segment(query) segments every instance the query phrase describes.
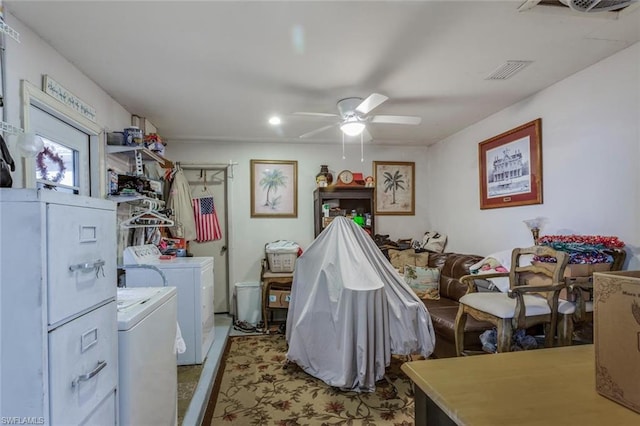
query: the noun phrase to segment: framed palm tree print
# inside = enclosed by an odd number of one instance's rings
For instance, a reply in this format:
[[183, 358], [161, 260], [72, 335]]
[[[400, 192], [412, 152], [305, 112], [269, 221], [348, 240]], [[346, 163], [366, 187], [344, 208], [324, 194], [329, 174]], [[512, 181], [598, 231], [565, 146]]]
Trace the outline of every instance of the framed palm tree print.
[[250, 160], [251, 202], [251, 217], [278, 218], [297, 218], [297, 161], [263, 160]]
[[375, 175], [374, 179], [376, 187], [375, 192], [375, 215], [415, 215], [415, 162], [384, 162], [374, 161], [373, 166]]

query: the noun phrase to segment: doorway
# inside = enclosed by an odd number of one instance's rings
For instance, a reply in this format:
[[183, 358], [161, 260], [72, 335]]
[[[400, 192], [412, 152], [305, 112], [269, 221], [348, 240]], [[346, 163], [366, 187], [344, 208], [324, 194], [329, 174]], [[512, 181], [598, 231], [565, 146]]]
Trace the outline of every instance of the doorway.
[[188, 250], [195, 256], [205, 256], [214, 258], [214, 313], [230, 313], [230, 297], [228, 271], [228, 222], [227, 193], [228, 171], [226, 167], [211, 166], [200, 168], [194, 166], [180, 165], [188, 181], [191, 191], [192, 198], [213, 197], [213, 203], [220, 230], [220, 238], [204, 242], [190, 241]]

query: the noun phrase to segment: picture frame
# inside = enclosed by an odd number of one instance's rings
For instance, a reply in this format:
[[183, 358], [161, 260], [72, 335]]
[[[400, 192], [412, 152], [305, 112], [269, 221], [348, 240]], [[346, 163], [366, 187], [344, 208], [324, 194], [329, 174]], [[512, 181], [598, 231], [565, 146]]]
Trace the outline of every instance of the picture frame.
[[375, 215], [415, 215], [415, 162], [395, 162], [373, 161], [375, 189], [374, 197], [375, 199]]
[[251, 218], [297, 218], [297, 161], [281, 160], [255, 160], [251, 159], [250, 164]]
[[480, 209], [486, 209], [538, 204], [542, 204], [543, 200], [541, 118], [539, 118], [479, 143], [479, 163]]

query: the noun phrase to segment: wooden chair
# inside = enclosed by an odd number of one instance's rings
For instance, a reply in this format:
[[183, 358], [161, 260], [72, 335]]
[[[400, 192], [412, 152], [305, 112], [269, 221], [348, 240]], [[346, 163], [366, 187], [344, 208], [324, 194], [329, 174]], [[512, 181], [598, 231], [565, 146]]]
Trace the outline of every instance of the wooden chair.
[[[593, 324], [593, 275], [585, 277], [570, 277], [565, 279], [567, 286], [567, 294], [572, 296], [573, 300], [559, 300], [558, 312], [559, 310], [558, 324], [557, 328], [559, 345], [565, 346], [573, 344], [573, 336], [575, 327], [579, 324], [583, 325]], [[604, 251], [613, 258], [613, 262], [610, 271], [618, 271], [622, 270], [626, 257], [626, 252], [622, 249], [613, 249]]]
[[[527, 248], [515, 248], [512, 252], [511, 268], [509, 273], [470, 275], [461, 278], [461, 282], [468, 284], [468, 293], [460, 298], [455, 327], [456, 351], [458, 356], [464, 355], [464, 329], [468, 314], [478, 320], [493, 323], [497, 329], [497, 352], [510, 352], [514, 330], [525, 329], [543, 323], [545, 330], [545, 347], [551, 347], [555, 338], [558, 312], [558, 299], [560, 291], [566, 286], [563, 276], [568, 260], [568, 254], [545, 246], [535, 246]], [[509, 293], [487, 292], [478, 292], [474, 282], [478, 279], [489, 279], [497, 277], [509, 277]], [[521, 256], [534, 255], [556, 258], [557, 263], [546, 263], [542, 265], [534, 265], [520, 266]]]

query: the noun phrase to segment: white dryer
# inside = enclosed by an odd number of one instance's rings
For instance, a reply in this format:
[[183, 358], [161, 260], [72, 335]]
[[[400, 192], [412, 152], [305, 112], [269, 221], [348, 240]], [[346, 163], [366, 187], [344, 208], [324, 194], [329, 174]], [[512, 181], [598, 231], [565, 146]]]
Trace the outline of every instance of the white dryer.
[[117, 294], [119, 389], [119, 425], [144, 425], [177, 424], [177, 375], [176, 356], [177, 314], [177, 293], [175, 287], [153, 287], [149, 288], [119, 288]]
[[176, 287], [178, 300], [178, 321], [186, 347], [186, 352], [178, 354], [177, 365], [190, 365], [203, 363], [214, 338], [214, 270], [213, 257], [174, 257], [170, 259], [161, 259], [161, 253], [155, 245], [128, 246], [123, 253], [123, 261], [126, 272], [126, 287], [137, 287], [164, 286], [163, 277], [153, 269], [139, 268], [126, 269], [126, 265], [150, 265], [159, 269], [166, 279], [166, 285]]

